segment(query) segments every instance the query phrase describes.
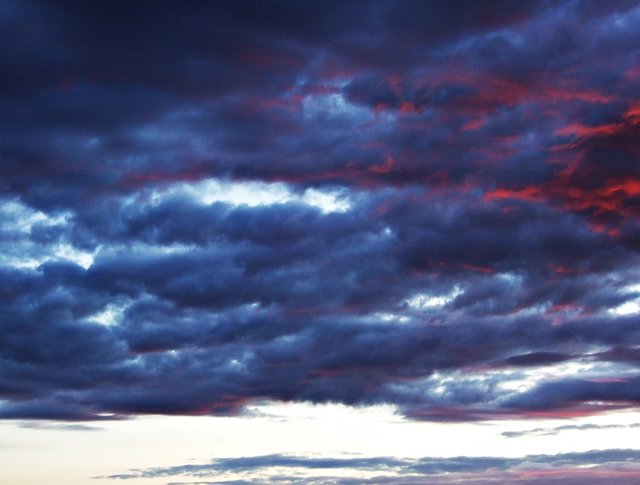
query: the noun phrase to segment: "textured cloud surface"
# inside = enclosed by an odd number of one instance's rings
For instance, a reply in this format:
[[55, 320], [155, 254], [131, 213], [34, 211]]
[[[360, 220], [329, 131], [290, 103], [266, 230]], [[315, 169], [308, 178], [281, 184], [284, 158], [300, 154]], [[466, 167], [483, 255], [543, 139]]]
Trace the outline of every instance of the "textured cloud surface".
[[[638, 450], [612, 449], [577, 453], [567, 453], [555, 455], [531, 455], [516, 459], [497, 457], [472, 457], [401, 459], [384, 457], [314, 458], [299, 456], [275, 455], [213, 459], [208, 463], [136, 470], [129, 473], [95, 478], [105, 478], [126, 480], [145, 478], [186, 476], [198, 479], [197, 482], [180, 481], [174, 483], [302, 483], [308, 484], [321, 483], [351, 484], [368, 483], [397, 483], [401, 484], [430, 483], [452, 484], [467, 483], [504, 483], [535, 484], [556, 483], [625, 484], [636, 480], [640, 472]], [[348, 471], [359, 479], [335, 476], [336, 470]], [[316, 476], [308, 476], [307, 472], [314, 472]]]
[[408, 418], [451, 421], [522, 417], [569, 417], [638, 406], [640, 398], [640, 12], [638, 2], [438, 2], [402, 0], [358, 2], [0, 2], [0, 418], [109, 419], [146, 414], [236, 414], [252, 401], [337, 402], [351, 405], [392, 404]]

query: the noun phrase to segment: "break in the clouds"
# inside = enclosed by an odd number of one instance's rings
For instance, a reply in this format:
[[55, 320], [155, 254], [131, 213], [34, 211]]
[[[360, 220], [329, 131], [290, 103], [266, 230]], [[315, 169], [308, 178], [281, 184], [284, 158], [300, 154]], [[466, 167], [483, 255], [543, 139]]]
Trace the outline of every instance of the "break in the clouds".
[[405, 416], [416, 419], [451, 421], [520, 417], [568, 417], [634, 407], [640, 403], [640, 35], [638, 2], [437, 2], [415, 1], [287, 2], [24, 2], [0, 4], [0, 314], [0, 418], [111, 419], [144, 414], [236, 414], [249, 402], [266, 401], [393, 405]]

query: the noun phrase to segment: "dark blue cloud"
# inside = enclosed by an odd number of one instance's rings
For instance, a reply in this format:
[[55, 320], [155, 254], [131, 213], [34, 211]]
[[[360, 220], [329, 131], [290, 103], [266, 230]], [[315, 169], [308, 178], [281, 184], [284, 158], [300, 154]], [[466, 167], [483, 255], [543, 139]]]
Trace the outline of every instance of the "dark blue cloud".
[[[636, 2], [517, 2], [495, 2], [490, 9], [475, 2], [394, 2], [138, 2], [24, 2], [0, 6], [0, 314], [0, 418], [99, 419], [149, 413], [230, 415], [255, 399], [363, 404], [392, 403], [409, 418], [442, 420], [581, 414], [638, 405], [638, 252], [640, 248], [638, 152], [640, 77], [635, 49], [640, 8]], [[535, 380], [526, 393], [506, 382]], [[313, 197], [342, 201], [341, 208], [324, 206]], [[550, 379], [554, 368], [563, 368], [563, 378]], [[580, 368], [580, 378], [566, 370]]]

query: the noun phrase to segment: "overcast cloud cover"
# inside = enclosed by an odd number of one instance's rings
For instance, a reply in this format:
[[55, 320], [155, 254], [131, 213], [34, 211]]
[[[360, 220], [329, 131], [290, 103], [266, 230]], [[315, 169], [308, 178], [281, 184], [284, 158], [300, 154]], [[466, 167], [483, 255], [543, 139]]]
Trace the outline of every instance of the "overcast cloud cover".
[[[639, 2], [369, 1], [118, 2], [0, 1], [0, 418], [75, 420], [117, 419], [148, 414], [225, 415], [242, 413], [245, 404], [266, 401], [393, 405], [407, 419], [445, 421], [576, 416], [639, 407], [640, 393], [640, 10]], [[420, 471], [434, 463], [382, 462], [378, 465]], [[236, 464], [216, 461], [207, 470]]]

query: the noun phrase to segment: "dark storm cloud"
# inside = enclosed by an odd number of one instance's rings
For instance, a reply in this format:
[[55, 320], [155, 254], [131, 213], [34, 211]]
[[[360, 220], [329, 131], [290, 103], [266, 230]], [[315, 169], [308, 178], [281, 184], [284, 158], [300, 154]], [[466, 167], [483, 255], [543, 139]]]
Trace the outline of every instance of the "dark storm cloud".
[[624, 404], [640, 402], [640, 393], [638, 389], [638, 377], [633, 377], [624, 378], [587, 380], [575, 378], [565, 379], [543, 384], [531, 391], [523, 393], [507, 403], [507, 406], [517, 407], [521, 406], [531, 410], [566, 409], [576, 402], [587, 403], [587, 407], [592, 403], [604, 401], [614, 406], [620, 403]]
[[[635, 49], [640, 8], [636, 2], [494, 2], [491, 7], [475, 2], [146, 2], [11, 2], [0, 5], [0, 196], [0, 416], [5, 418], [110, 419], [139, 414], [234, 414], [256, 399], [364, 404], [393, 403], [408, 417], [446, 421], [520, 416], [575, 415], [638, 405], [638, 250], [640, 78]], [[314, 195], [344, 202], [338, 211], [313, 202]], [[243, 192], [244, 202], [217, 197], [215, 191]], [[508, 383], [534, 380], [523, 392]], [[251, 199], [261, 191], [270, 194], [263, 204]], [[564, 377], [548, 378], [556, 367]]]
[[[615, 479], [618, 472], [628, 472], [627, 479], [632, 478], [638, 469], [628, 466], [636, 463], [639, 456], [637, 450], [610, 449], [552, 455], [530, 455], [519, 458], [487, 457], [457, 457], [447, 458], [427, 457], [416, 459], [399, 459], [383, 457], [363, 458], [313, 458], [301, 456], [271, 455], [248, 457], [213, 459], [210, 463], [135, 470], [128, 473], [95, 478], [127, 479], [185, 476], [197, 477], [205, 479], [222, 472], [233, 473], [262, 471], [267, 472], [272, 467], [311, 470], [323, 469], [329, 471], [333, 469], [351, 470], [355, 474], [359, 471], [395, 473], [390, 476], [379, 475], [374, 481], [398, 480], [402, 484], [404, 479], [423, 480], [434, 475], [439, 475], [438, 483], [459, 483], [457, 480], [480, 480], [489, 478], [493, 481], [499, 479], [522, 483], [536, 476], [536, 472], [553, 476], [550, 472], [559, 471], [557, 475], [566, 479], [579, 478], [579, 466], [596, 465], [592, 479]], [[366, 479], [347, 479], [343, 482], [336, 478], [331, 479], [340, 483], [368, 483]], [[278, 475], [271, 472], [268, 480], [278, 479]], [[297, 475], [297, 482], [307, 483], [303, 477]], [[449, 482], [445, 474], [454, 474]], [[315, 477], [308, 480], [315, 484]], [[491, 476], [484, 473], [496, 474]]]

